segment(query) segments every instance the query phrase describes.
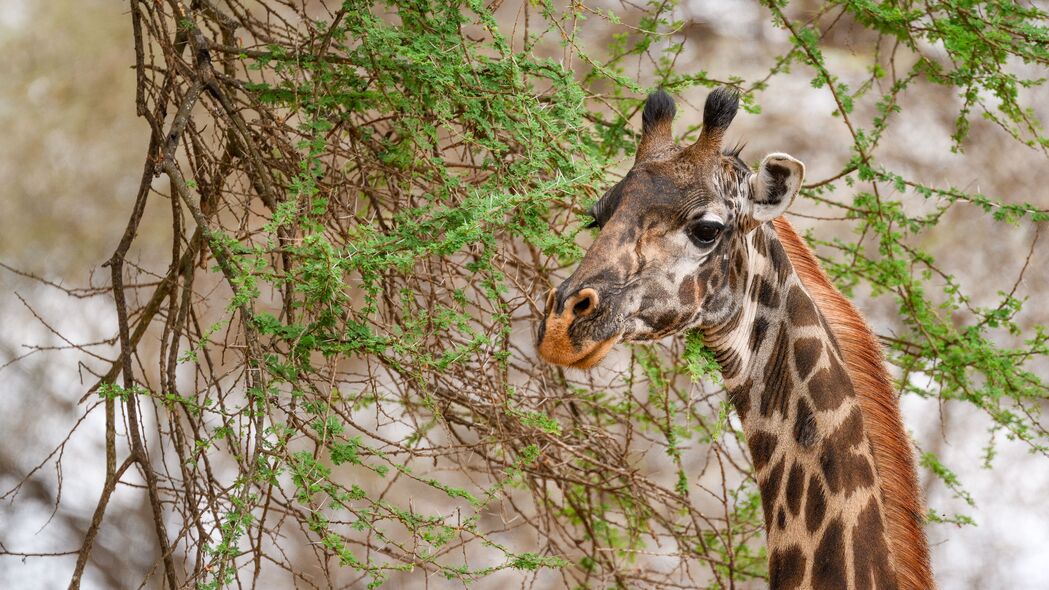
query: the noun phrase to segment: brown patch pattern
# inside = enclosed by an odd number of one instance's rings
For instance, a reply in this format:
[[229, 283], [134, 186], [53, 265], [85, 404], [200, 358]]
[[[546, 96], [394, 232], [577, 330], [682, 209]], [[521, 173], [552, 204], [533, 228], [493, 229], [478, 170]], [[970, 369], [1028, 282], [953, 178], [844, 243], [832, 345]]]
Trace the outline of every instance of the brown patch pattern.
[[799, 588], [804, 578], [806, 569], [806, 559], [800, 547], [792, 545], [784, 549], [773, 550], [769, 560], [770, 589], [775, 590], [793, 590]]
[[853, 450], [864, 440], [862, 413], [857, 405], [835, 432], [826, 438], [820, 457], [820, 465], [831, 492], [835, 494], [843, 493], [847, 496], [860, 487], [868, 487], [874, 485], [874, 473], [869, 458], [862, 454], [858, 454]]
[[791, 515], [795, 517], [800, 513], [803, 496], [805, 479], [804, 470], [799, 464], [795, 463], [790, 470], [785, 491], [787, 505]]
[[753, 380], [749, 377], [741, 386], [731, 389], [728, 393], [729, 400], [735, 408], [741, 420], [745, 422], [750, 409], [750, 392], [753, 387]]
[[752, 352], [757, 352], [763, 343], [770, 323], [764, 318], [758, 317], [754, 321], [751, 331], [749, 341], [749, 347]]
[[819, 339], [813, 338], [799, 338], [793, 343], [795, 367], [798, 373], [798, 378], [802, 380], [806, 379], [811, 371], [819, 361], [823, 348], [823, 344]]
[[798, 399], [793, 434], [796, 442], [803, 448], [812, 448], [818, 441], [819, 435], [812, 410], [807, 400], [803, 397]]
[[898, 587], [889, 562], [889, 550], [886, 544], [880, 511], [875, 498], [871, 498], [859, 516], [852, 533], [855, 583], [857, 590], [894, 590]]
[[778, 442], [777, 438], [773, 434], [761, 431], [753, 434], [749, 440], [749, 444], [752, 458], [756, 471], [760, 472], [767, 464], [775, 450]]
[[770, 471], [768, 475], [760, 485], [760, 495], [762, 500], [763, 512], [765, 518], [766, 530], [770, 530], [770, 522], [773, 512], [773, 508], [779, 495], [780, 485], [784, 469], [784, 460], [782, 458]]
[[787, 308], [788, 318], [794, 326], [801, 327], [816, 325], [818, 322], [816, 310], [809, 297], [807, 297], [802, 288], [795, 285], [796, 286], [792, 286], [787, 296]]
[[822, 523], [826, 510], [826, 497], [823, 485], [816, 474], [812, 474], [809, 479], [805, 505], [805, 518], [807, 530], [811, 533], [818, 531]]
[[788, 365], [789, 345], [786, 327], [780, 327], [771, 355], [766, 365], [764, 374], [765, 390], [762, 394], [760, 411], [763, 416], [771, 416], [773, 411], [777, 411], [786, 418], [793, 384]]
[[809, 394], [817, 409], [821, 411], [833, 410], [839, 407], [844, 400], [849, 388], [849, 382], [841, 380], [841, 375], [832, 369], [824, 368], [815, 372], [808, 384]]
[[835, 517], [828, 525], [813, 556], [812, 575], [812, 586], [814, 590], [844, 590], [847, 586], [844, 535], [844, 526], [840, 517]]

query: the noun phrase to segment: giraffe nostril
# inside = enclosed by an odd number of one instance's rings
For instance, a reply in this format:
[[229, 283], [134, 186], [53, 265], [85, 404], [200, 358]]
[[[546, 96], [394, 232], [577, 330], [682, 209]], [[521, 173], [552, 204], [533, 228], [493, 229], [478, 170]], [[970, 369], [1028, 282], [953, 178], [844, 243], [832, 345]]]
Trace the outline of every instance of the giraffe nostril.
[[581, 315], [585, 313], [590, 307], [591, 303], [589, 298], [585, 298], [576, 303], [573, 310], [576, 315]]
[[592, 313], [596, 308], [598, 304], [598, 297], [597, 292], [593, 289], [588, 288], [580, 291], [575, 295], [576, 300], [572, 305], [573, 317], [581, 317]]

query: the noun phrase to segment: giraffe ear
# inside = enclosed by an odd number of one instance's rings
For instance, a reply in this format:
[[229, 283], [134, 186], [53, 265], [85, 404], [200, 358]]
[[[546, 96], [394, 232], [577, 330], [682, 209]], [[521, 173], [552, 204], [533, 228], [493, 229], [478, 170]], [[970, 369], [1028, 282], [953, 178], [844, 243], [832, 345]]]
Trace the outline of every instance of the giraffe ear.
[[786, 153], [772, 153], [764, 158], [757, 173], [749, 179], [751, 191], [751, 217], [759, 223], [771, 220], [779, 216], [787, 209], [799, 190], [803, 181], [805, 168], [801, 162]]

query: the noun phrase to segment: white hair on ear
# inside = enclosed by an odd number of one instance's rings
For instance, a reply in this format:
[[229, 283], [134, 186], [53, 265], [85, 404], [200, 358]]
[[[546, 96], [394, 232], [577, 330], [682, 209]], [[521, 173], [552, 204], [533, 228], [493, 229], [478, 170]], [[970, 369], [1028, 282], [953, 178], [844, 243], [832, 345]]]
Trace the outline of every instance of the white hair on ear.
[[786, 211], [801, 187], [805, 171], [804, 166], [800, 161], [785, 153], [772, 153], [764, 158], [756, 175], [750, 178], [751, 192], [751, 217], [759, 223], [774, 219]]

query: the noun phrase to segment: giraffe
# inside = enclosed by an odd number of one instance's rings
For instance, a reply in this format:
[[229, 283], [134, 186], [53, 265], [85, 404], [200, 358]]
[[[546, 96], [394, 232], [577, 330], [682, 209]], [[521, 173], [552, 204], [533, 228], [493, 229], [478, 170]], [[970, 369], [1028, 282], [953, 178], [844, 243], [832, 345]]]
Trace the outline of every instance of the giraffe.
[[584, 370], [597, 365], [618, 342], [649, 341], [697, 328], [720, 365], [727, 394], [741, 420], [758, 481], [767, 535], [771, 589], [923, 589], [933, 587], [913, 458], [877, 340], [855, 307], [830, 283], [814, 256], [782, 215], [801, 188], [805, 166], [787, 153], [769, 153], [754, 172], [740, 159], [740, 148], [722, 150], [723, 137], [738, 109], [738, 95], [728, 88], [717, 88], [706, 99], [700, 136], [694, 144], [679, 147], [672, 138], [671, 122], [677, 110], [671, 97], [661, 90], [648, 96], [642, 115], [642, 132], [632, 169], [589, 210], [600, 233], [572, 275], [547, 294], [544, 316], [538, 326], [537, 351], [545, 361]]

